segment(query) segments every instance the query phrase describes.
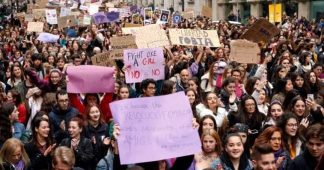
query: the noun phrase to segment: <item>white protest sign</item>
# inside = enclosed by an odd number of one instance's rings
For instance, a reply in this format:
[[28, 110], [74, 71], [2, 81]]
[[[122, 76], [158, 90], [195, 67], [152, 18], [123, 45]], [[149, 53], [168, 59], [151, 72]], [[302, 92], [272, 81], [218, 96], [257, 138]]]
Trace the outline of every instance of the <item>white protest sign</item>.
[[43, 32], [44, 24], [43, 22], [28, 22], [27, 31], [28, 32]]
[[153, 25], [148, 25], [146, 26], [134, 29], [136, 37], [136, 43], [139, 49], [140, 48], [150, 48], [161, 47], [171, 45], [164, 29], [162, 29], [159, 25], [155, 24], [151, 24]]
[[257, 64], [258, 63], [260, 62], [260, 49], [257, 43], [252, 42], [245, 40], [231, 40], [230, 44], [231, 48], [230, 55], [229, 57], [231, 61], [235, 61], [239, 63]]
[[180, 29], [169, 29], [169, 34], [172, 45], [182, 45], [195, 46], [214, 47], [220, 47], [220, 44], [217, 32], [217, 30], [208, 30]]
[[46, 19], [47, 23], [54, 25], [52, 24], [56, 24], [58, 23], [56, 11], [55, 9], [46, 9]]
[[90, 15], [92, 15], [99, 12], [99, 6], [95, 4], [90, 4], [88, 11]]
[[164, 67], [164, 57], [162, 48], [148, 48], [144, 49], [134, 49], [124, 50], [124, 62], [127, 69], [125, 73], [126, 83], [129, 83], [142, 82], [142, 80], [149, 78], [151, 78], [155, 80], [160, 80], [165, 78]]

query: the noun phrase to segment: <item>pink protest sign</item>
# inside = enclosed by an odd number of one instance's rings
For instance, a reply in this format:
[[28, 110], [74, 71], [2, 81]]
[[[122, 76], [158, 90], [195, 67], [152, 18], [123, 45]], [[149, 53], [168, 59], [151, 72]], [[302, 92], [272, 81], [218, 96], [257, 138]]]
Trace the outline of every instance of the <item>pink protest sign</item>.
[[121, 100], [110, 104], [110, 106], [115, 122], [120, 125], [120, 135], [117, 140], [120, 154], [121, 164], [129, 164], [154, 161], [177, 157], [194, 154], [201, 151], [201, 144], [197, 130], [192, 128], [192, 120], [193, 116], [188, 99], [182, 91], [174, 94], [156, 97], [151, 97], [131, 99]]
[[125, 75], [126, 79], [126, 83], [131, 83], [140, 82], [145, 79], [150, 78], [154, 79], [155, 80], [159, 80], [164, 79], [164, 59], [163, 52], [162, 48], [147, 48], [145, 49], [134, 49], [124, 50], [124, 62], [127, 69], [126, 68], [126, 73]]
[[67, 68], [68, 80], [69, 80], [67, 84], [67, 91], [70, 93], [93, 93], [110, 92], [114, 92], [114, 85], [115, 81], [113, 77], [114, 72], [113, 68], [97, 66], [89, 65], [84, 65], [80, 66], [70, 66]]

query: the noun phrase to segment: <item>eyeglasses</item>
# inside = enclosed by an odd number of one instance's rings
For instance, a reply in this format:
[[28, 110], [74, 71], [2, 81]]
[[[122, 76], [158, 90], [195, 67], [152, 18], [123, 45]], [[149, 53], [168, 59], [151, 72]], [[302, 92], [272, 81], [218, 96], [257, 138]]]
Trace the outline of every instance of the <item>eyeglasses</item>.
[[296, 124], [287, 124], [287, 126], [291, 128], [292, 127], [298, 127], [298, 126], [297, 122]]

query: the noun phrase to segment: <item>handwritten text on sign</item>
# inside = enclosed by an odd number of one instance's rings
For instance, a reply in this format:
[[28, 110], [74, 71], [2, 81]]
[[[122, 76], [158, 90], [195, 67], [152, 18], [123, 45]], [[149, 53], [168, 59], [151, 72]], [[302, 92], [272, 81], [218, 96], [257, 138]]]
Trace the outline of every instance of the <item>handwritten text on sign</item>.
[[124, 50], [124, 62], [125, 64], [128, 68], [126, 74], [126, 83], [131, 83], [140, 82], [145, 79], [149, 78], [153, 78], [155, 80], [159, 80], [164, 79], [164, 59], [163, 52], [162, 48], [148, 48], [146, 49], [136, 49]]
[[154, 161], [177, 157], [194, 154], [201, 151], [201, 145], [197, 131], [192, 128], [192, 111], [188, 100], [184, 93], [180, 92], [174, 94], [156, 97], [129, 99], [111, 103], [110, 106], [114, 119], [120, 126], [121, 134], [117, 140], [118, 141], [121, 164], [130, 164], [144, 162]]
[[215, 47], [219, 47], [220, 45], [218, 35], [216, 30], [201, 30], [183, 29], [169, 29], [170, 39], [172, 44], [175, 45], [189, 45], [198, 46]]

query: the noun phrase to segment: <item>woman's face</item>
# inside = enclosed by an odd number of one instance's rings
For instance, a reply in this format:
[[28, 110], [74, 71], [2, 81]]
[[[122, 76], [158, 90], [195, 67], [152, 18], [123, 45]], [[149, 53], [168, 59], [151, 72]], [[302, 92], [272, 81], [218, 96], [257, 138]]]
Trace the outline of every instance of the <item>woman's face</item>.
[[293, 112], [298, 116], [300, 117], [304, 115], [305, 111], [305, 105], [304, 101], [300, 100], [298, 100], [295, 104], [293, 108]]
[[302, 88], [304, 83], [304, 79], [300, 76], [297, 76], [296, 80], [295, 81], [296, 86], [300, 88]]
[[188, 87], [196, 91], [197, 91], [198, 87], [198, 86], [193, 80], [189, 80], [188, 83]]
[[217, 69], [218, 71], [219, 63], [215, 63], [213, 66], [213, 73], [216, 73]]
[[277, 151], [281, 148], [281, 144], [282, 140], [281, 139], [282, 137], [280, 132], [279, 131], [275, 131], [272, 135], [270, 140], [270, 144], [271, 146], [273, 151]]
[[11, 113], [9, 117], [11, 121], [18, 121], [19, 115], [19, 114], [18, 110], [15, 106], [14, 109], [12, 113]]
[[290, 63], [288, 59], [286, 59], [282, 61], [282, 66], [287, 69], [288, 68], [290, 67]]
[[284, 79], [282, 78], [286, 77], [287, 73], [287, 69], [285, 68], [280, 68], [282, 69], [278, 72], [279, 78]]
[[287, 82], [285, 86], [285, 91], [287, 92], [293, 90], [293, 85], [291, 80], [287, 80]]
[[97, 106], [92, 106], [90, 109], [89, 114], [90, 120], [94, 122], [99, 122], [100, 118], [100, 112]]
[[57, 85], [61, 79], [61, 77], [59, 73], [57, 72], [52, 72], [50, 78], [50, 79], [52, 83], [52, 84]]
[[208, 129], [214, 129], [215, 127], [214, 122], [209, 118], [205, 118], [207, 119], [203, 120], [202, 124], [202, 128], [203, 130]]
[[22, 156], [22, 149], [19, 145], [19, 147], [15, 148], [15, 150], [10, 156], [8, 160], [11, 164], [16, 164], [21, 160]]
[[259, 93], [259, 102], [260, 104], [264, 104], [265, 103], [266, 95], [265, 91], [263, 90], [262, 89]]
[[68, 131], [70, 135], [71, 138], [79, 138], [82, 131], [82, 128], [79, 126], [77, 121], [70, 121], [69, 124]]
[[128, 88], [124, 87], [122, 87], [119, 92], [119, 95], [120, 99], [125, 99], [129, 98], [129, 92]]
[[7, 95], [7, 101], [9, 102], [13, 102], [13, 97], [11, 92], [8, 92]]
[[187, 94], [186, 94], [189, 100], [190, 104], [193, 104], [195, 100], [196, 96], [195, 98], [195, 93], [192, 91], [188, 91]]
[[310, 76], [309, 78], [311, 83], [314, 84], [316, 83], [316, 76], [314, 72], [312, 72], [311, 71]]
[[59, 61], [58, 59], [57, 66], [59, 68], [63, 68], [65, 64], [64, 60], [60, 59]]
[[285, 128], [285, 132], [290, 136], [296, 136], [297, 131], [298, 127], [298, 123], [296, 119], [294, 118], [290, 118], [287, 122]]
[[208, 135], [204, 136], [202, 143], [203, 141], [203, 148], [204, 152], [209, 153], [214, 152], [217, 144], [215, 138], [214, 139], [211, 135]]
[[225, 85], [225, 89], [229, 95], [230, 95], [234, 93], [235, 93], [235, 83], [229, 83], [226, 87]]
[[213, 108], [217, 107], [217, 99], [218, 99], [215, 93], [209, 93], [206, 98], [207, 98], [207, 102], [208, 108]]
[[53, 64], [54, 64], [55, 61], [53, 56], [49, 56], [48, 59], [48, 63]]
[[247, 133], [242, 132], [238, 132], [238, 133], [240, 136], [242, 140], [243, 144], [245, 144], [247, 140]]
[[244, 150], [243, 144], [241, 138], [237, 136], [233, 136], [229, 138], [227, 143], [225, 147], [225, 150], [231, 158], [235, 159], [239, 159], [242, 154]]
[[282, 107], [278, 104], [273, 104], [270, 109], [270, 111], [272, 119], [276, 120], [280, 120], [279, 119], [283, 113]]
[[50, 130], [49, 123], [46, 121], [41, 121], [39, 127], [35, 127], [35, 131], [36, 131], [38, 136], [43, 138], [47, 138], [49, 134]]
[[255, 112], [255, 109], [256, 105], [254, 101], [255, 100], [249, 99], [248, 98], [245, 102], [245, 108], [248, 114], [249, 112], [250, 114]]
[[114, 92], [116, 95], [118, 92], [118, 90], [120, 86], [118, 83], [115, 83], [115, 87]]
[[21, 76], [21, 69], [19, 67], [15, 66], [13, 66], [14, 68], [13, 69], [13, 73], [15, 77], [20, 78]]

